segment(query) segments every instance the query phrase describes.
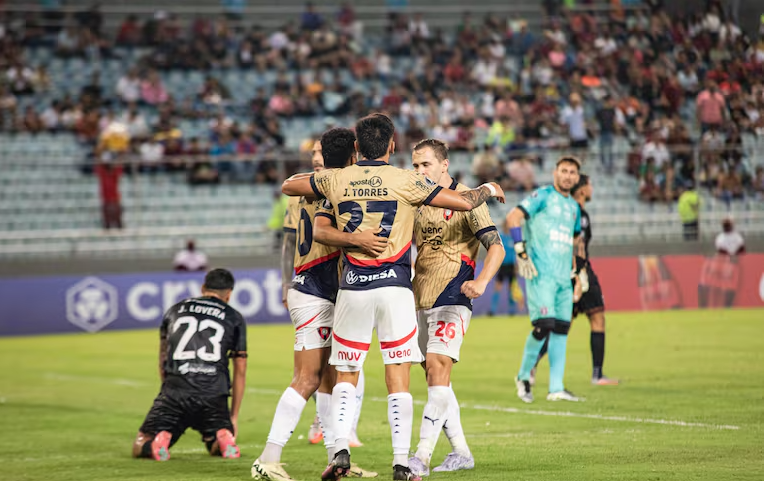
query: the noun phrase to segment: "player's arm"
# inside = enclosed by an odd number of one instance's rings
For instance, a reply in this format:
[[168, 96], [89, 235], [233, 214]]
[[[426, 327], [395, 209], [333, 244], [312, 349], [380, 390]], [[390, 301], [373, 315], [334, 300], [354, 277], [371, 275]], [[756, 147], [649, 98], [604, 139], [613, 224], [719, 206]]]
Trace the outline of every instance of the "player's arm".
[[377, 235], [382, 232], [382, 227], [361, 231], [357, 230], [353, 233], [344, 232], [339, 230], [333, 222], [331, 217], [322, 214], [320, 212], [316, 214], [314, 222], [314, 230], [313, 234], [314, 240], [322, 244], [330, 246], [343, 248], [354, 247], [361, 249], [366, 254], [375, 258], [382, 254], [387, 247], [388, 239]]
[[461, 291], [471, 299], [477, 298], [483, 294], [486, 288], [498, 271], [505, 257], [505, 251], [499, 234], [495, 227], [482, 233], [478, 232], [477, 236], [481, 243], [487, 249], [487, 255], [483, 265], [483, 269], [475, 280], [466, 282], [462, 286]]
[[160, 380], [164, 383], [166, 376], [165, 364], [167, 360], [168, 342], [168, 333], [169, 321], [166, 316], [163, 319], [162, 324], [160, 328], [160, 333], [159, 354], [158, 358], [159, 364], [159, 372]]
[[439, 189], [433, 191], [434, 195], [427, 199], [425, 203], [432, 206], [449, 209], [456, 211], [469, 211], [485, 203], [491, 197], [497, 198], [501, 203], [505, 203], [505, 196], [503, 191], [499, 185], [495, 183], [486, 183], [477, 188], [466, 191], [457, 192], [450, 189]]
[[281, 263], [282, 287], [282, 302], [286, 308], [287, 306], [287, 293], [289, 286], [289, 282], [294, 274], [294, 258], [296, 247], [296, 232], [285, 229], [282, 242]]
[[310, 203], [316, 199], [324, 199], [328, 194], [333, 169], [327, 169], [318, 174], [306, 173], [296, 174], [285, 180], [282, 185], [282, 193], [291, 196], [305, 196]]
[[234, 436], [236, 436], [238, 431], [238, 417], [246, 386], [247, 354], [246, 331], [246, 323], [242, 317], [237, 334], [237, 342], [230, 356], [233, 361], [233, 377], [231, 395], [231, 407], [230, 409], [231, 419], [234, 429]]

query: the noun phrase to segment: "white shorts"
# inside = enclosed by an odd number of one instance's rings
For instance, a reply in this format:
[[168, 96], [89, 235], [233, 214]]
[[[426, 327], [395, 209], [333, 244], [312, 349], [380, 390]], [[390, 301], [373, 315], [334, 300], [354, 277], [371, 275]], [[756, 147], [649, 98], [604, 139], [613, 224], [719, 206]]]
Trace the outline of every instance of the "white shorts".
[[329, 362], [340, 371], [351, 372], [359, 371], [364, 363], [372, 338], [373, 331], [376, 327], [384, 364], [417, 363], [422, 362], [423, 358], [417, 342], [417, 328], [415, 302], [413, 292], [408, 288], [391, 286], [367, 290], [339, 290], [336, 306], [331, 358]]
[[469, 326], [472, 312], [468, 307], [458, 305], [444, 306], [418, 311], [419, 345], [422, 352], [444, 355], [452, 358], [455, 362], [459, 361], [460, 349]]
[[289, 308], [289, 314], [295, 328], [295, 334], [294, 351], [300, 351], [331, 347], [331, 334], [334, 317], [334, 304], [325, 299], [303, 293], [293, 289], [289, 289], [287, 295], [287, 301]]

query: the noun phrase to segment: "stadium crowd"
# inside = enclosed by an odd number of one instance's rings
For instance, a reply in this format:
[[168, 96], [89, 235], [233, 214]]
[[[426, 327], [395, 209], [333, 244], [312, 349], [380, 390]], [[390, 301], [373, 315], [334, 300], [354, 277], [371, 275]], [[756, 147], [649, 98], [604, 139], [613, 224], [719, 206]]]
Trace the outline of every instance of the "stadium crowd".
[[[64, 28], [51, 27], [31, 12], [21, 17], [4, 14], [0, 23], [0, 71], [5, 71], [0, 87], [0, 129], [7, 131], [73, 131], [82, 142], [93, 146], [96, 160], [130, 153], [139, 157], [144, 171], [192, 169], [189, 178], [197, 182], [217, 181], [220, 175], [245, 181], [278, 182], [274, 162], [260, 162], [282, 151], [285, 139], [280, 120], [298, 117], [361, 116], [371, 111], [384, 111], [396, 119], [398, 145], [409, 146], [427, 136], [442, 139], [455, 151], [474, 152], [473, 173], [480, 182], [499, 181], [504, 188], [527, 191], [536, 185], [533, 163], [541, 163], [541, 149], [568, 146], [590, 162], [587, 169], [613, 173], [615, 156], [628, 156], [628, 170], [640, 180], [639, 198], [647, 202], [675, 201], [685, 188], [696, 183], [725, 201], [764, 194], [764, 167], [756, 165], [751, 146], [764, 145], [764, 31], [755, 39], [745, 35], [717, 0], [710, 0], [705, 11], [670, 17], [657, 1], [645, 8], [625, 9], [616, 6], [603, 17], [583, 7], [569, 10], [548, 7], [548, 22], [538, 34], [520, 16], [475, 18], [467, 12], [454, 33], [431, 27], [423, 16], [391, 13], [383, 40], [366, 34], [349, 1], [340, 6], [332, 18], [321, 16], [309, 3], [301, 17], [272, 32], [225, 15], [212, 19], [200, 16], [187, 25], [170, 12], [158, 11], [149, 19], [127, 16], [114, 35], [106, 34], [98, 8], [61, 18]], [[104, 85], [96, 71], [81, 92], [71, 92], [38, 113], [31, 105], [19, 110], [19, 98], [46, 90], [51, 82], [45, 66], [26, 63], [24, 47], [52, 47], [59, 57], [112, 58], [128, 47], [149, 49], [114, 85]], [[271, 86], [253, 89], [250, 105], [237, 105], [223, 81], [210, 72], [196, 95], [181, 99], [163, 84], [163, 70], [198, 70], [219, 72], [221, 68], [279, 72]], [[208, 138], [190, 138], [178, 128], [179, 119], [208, 119]], [[348, 86], [339, 69], [347, 69], [357, 83]], [[157, 113], [157, 121], [150, 124], [143, 113], [148, 108]], [[587, 152], [594, 141], [598, 144], [599, 160]], [[220, 161], [234, 157], [249, 159], [253, 163]]]

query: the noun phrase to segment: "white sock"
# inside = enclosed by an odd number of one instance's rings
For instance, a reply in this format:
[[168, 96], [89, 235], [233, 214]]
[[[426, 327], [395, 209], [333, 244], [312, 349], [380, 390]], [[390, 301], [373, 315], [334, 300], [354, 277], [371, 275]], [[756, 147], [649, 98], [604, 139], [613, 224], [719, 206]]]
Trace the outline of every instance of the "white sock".
[[259, 460], [265, 463], [276, 463], [280, 462], [281, 450], [288, 441], [297, 425], [303, 410], [306, 404], [306, 400], [293, 388], [289, 387], [283, 393], [278, 403], [265, 448]]
[[359, 420], [363, 403], [364, 392], [365, 386], [365, 377], [362, 369], [359, 374], [359, 378], [356, 387], [356, 409], [353, 421], [352, 430], [353, 433], [356, 433]]
[[449, 387], [449, 405], [445, 423], [444, 422], [443, 429], [452, 447], [453, 452], [466, 457], [470, 457], [471, 453], [468, 447], [461, 423], [460, 416], [460, 408], [451, 384]]
[[420, 429], [420, 439], [416, 453], [416, 457], [429, 466], [430, 461], [438, 439], [441, 430], [448, 414], [449, 404], [449, 388], [445, 386], [432, 386], [428, 388], [428, 401], [424, 408], [422, 421]]
[[413, 399], [410, 393], [406, 392], [388, 394], [388, 418], [391, 429], [393, 453], [394, 457], [393, 464], [408, 467], [408, 457], [411, 444], [411, 438], [413, 426]]
[[355, 395], [356, 389], [353, 384], [346, 382], [342, 382], [335, 385], [332, 392], [331, 409], [331, 416], [335, 439], [335, 453], [344, 450], [349, 450], [349, 438], [352, 428], [352, 421], [354, 417], [354, 412], [356, 408]]
[[322, 430], [324, 442], [327, 452], [329, 462], [331, 462], [334, 456], [335, 450], [335, 434], [332, 428], [331, 419], [332, 395], [328, 393], [317, 392], [316, 404], [319, 422]]

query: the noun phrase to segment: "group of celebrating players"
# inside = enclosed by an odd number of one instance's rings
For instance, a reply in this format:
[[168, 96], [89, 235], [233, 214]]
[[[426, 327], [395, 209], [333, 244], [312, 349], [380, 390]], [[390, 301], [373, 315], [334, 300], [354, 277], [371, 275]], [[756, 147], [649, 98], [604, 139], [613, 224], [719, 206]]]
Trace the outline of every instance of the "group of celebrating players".
[[[604, 344], [604, 304], [597, 280], [588, 261], [589, 223], [582, 208], [592, 190], [577, 158], [566, 156], [558, 160], [552, 186], [540, 188], [509, 213], [505, 222], [514, 245], [508, 252], [484, 202], [493, 197], [504, 203], [504, 193], [494, 182], [470, 190], [449, 176], [448, 147], [440, 140], [426, 139], [413, 146], [411, 171], [388, 164], [395, 150], [393, 121], [379, 113], [359, 119], [354, 130], [339, 128], [328, 130], [314, 146], [313, 173], [296, 175], [285, 181], [281, 190], [291, 197], [286, 215], [282, 265], [283, 299], [295, 327], [294, 378], [279, 400], [264, 450], [251, 466], [253, 479], [292, 480], [281, 464], [281, 453], [296, 427], [309, 398], [315, 395], [317, 416], [329, 461], [322, 480], [378, 475], [351, 463], [350, 449], [360, 445], [355, 430], [363, 394], [362, 368], [376, 328], [385, 369], [393, 453], [393, 480], [418, 480], [429, 474], [431, 458], [441, 430], [445, 432], [453, 450], [434, 471], [448, 472], [475, 467], [460, 421], [460, 409], [449, 379], [471, 320], [472, 300], [482, 295], [508, 255], [516, 256], [518, 273], [526, 279], [528, 309], [534, 329], [527, 338], [521, 369], [515, 380], [520, 399], [532, 403], [533, 370], [545, 349], [550, 359], [550, 400], [581, 401], [563, 387], [567, 334], [575, 309], [587, 313], [592, 323], [593, 384], [616, 383], [602, 375]], [[235, 438], [246, 373], [246, 326], [240, 315], [227, 304], [235, 281], [227, 270], [217, 269], [207, 273], [200, 297], [186, 300], [167, 310], [160, 331], [160, 372], [164, 384], [134, 442], [134, 456], [168, 460], [169, 448], [189, 426], [200, 431], [210, 453], [232, 458], [241, 456]], [[410, 363], [422, 363], [428, 386], [417, 451], [409, 458], [413, 425], [413, 400], [409, 391]], [[481, 272], [475, 277], [475, 266], [481, 243], [487, 251]], [[411, 279], [412, 241], [417, 249], [415, 276]], [[234, 381], [229, 381], [228, 356], [234, 361]], [[230, 414], [227, 401], [229, 388], [232, 397]]]

